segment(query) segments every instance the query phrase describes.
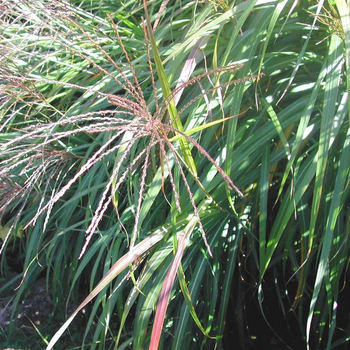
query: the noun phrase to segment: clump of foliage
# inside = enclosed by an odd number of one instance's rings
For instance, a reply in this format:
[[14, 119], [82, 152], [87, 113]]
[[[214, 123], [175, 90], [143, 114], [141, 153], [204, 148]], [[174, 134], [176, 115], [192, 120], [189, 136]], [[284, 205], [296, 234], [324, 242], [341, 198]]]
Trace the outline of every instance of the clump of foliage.
[[[4, 0], [1, 18], [0, 212], [4, 235], [1, 250], [3, 275], [9, 275], [8, 251], [18, 242], [23, 249], [20, 285], [11, 303], [15, 311], [29, 288], [39, 277], [46, 276], [49, 294], [58, 306], [53, 314], [58, 315], [61, 303], [80, 302], [83, 293], [86, 297], [51, 340], [47, 348], [52, 348], [83, 307], [90, 307], [81, 346], [116, 348], [223, 348], [229, 340], [228, 324], [239, 347], [254, 346], [254, 338], [269, 345], [272, 339], [290, 347], [303, 346], [331, 348], [346, 342], [349, 337], [337, 305], [342, 304], [341, 287], [347, 274], [350, 222], [347, 214], [349, 205], [349, 118], [346, 68], [349, 63], [349, 29], [344, 15], [350, 10], [344, 0], [334, 4], [286, 1], [129, 2], [125, 4], [109, 2], [20, 1]], [[270, 338], [257, 334], [254, 317], [260, 317]], [[279, 308], [271, 310], [269, 298], [278, 301]]]

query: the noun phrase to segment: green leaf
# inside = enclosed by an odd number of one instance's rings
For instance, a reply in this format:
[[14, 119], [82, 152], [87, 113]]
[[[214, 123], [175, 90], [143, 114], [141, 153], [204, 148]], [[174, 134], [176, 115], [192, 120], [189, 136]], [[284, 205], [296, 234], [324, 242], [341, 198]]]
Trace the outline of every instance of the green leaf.
[[[170, 87], [163, 65], [158, 49], [151, 25], [150, 19], [148, 13], [146, 0], [144, 0], [144, 7], [145, 11], [146, 21], [147, 30], [150, 42], [153, 50], [154, 58], [157, 70], [163, 93], [163, 97], [166, 104], [170, 119], [176, 129], [180, 131], [184, 131], [181, 120], [179, 116], [175, 105]], [[192, 173], [197, 177], [197, 171], [196, 166], [191, 153], [187, 140], [180, 139], [180, 148], [183, 155], [186, 163]]]

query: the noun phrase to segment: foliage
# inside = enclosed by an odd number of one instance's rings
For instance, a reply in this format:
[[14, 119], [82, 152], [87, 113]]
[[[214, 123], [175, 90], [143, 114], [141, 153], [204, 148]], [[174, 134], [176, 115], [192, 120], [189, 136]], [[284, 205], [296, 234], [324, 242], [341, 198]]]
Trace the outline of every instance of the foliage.
[[[46, 276], [50, 295], [56, 304], [55, 317], [60, 314], [63, 303], [80, 302], [82, 295], [86, 298], [51, 340], [47, 348], [52, 348], [82, 308], [88, 308], [85, 332], [79, 345], [92, 348], [137, 349], [178, 348], [221, 349], [234, 342], [242, 348], [275, 342], [291, 348], [332, 348], [349, 340], [344, 321], [342, 291], [347, 272], [350, 228], [349, 197], [350, 142], [348, 97], [349, 31], [347, 2], [340, 0], [334, 3], [284, 0], [226, 1], [121, 2], [103, 1], [28, 1], [6, 0], [1, 3], [1, 41], [0, 211], [2, 215], [2, 274], [8, 277], [10, 248], [20, 245], [21, 283], [11, 303], [16, 311], [30, 286], [41, 276]], [[264, 326], [269, 338], [256, 331]]]

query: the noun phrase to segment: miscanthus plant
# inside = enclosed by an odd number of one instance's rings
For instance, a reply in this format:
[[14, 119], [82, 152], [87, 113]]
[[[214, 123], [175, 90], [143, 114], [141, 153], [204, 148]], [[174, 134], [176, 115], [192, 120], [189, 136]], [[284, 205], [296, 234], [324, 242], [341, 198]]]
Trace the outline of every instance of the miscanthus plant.
[[[332, 348], [348, 341], [341, 291], [347, 274], [349, 243], [349, 119], [346, 69], [349, 63], [349, 9], [345, 0], [333, 3], [284, 1], [131, 2], [125, 3], [102, 2], [22, 1], [7, 0], [1, 3], [1, 42], [0, 211], [2, 215], [2, 274], [6, 279], [11, 251], [22, 249], [20, 283], [11, 302], [14, 317], [27, 292], [39, 277], [46, 277], [48, 293], [56, 305], [53, 315], [62, 317], [62, 327], [47, 339], [48, 349], [60, 347], [59, 339], [79, 312], [85, 307], [84, 331], [76, 345], [92, 348], [137, 349], [224, 348], [233, 343], [242, 348], [275, 342], [288, 347]], [[11, 287], [11, 280], [1, 290]], [[79, 306], [72, 312], [72, 303]]]

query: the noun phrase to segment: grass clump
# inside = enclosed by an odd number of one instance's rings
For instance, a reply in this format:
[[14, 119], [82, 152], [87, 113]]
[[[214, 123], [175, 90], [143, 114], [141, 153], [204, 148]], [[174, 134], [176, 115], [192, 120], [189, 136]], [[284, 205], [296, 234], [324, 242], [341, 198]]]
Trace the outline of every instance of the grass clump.
[[[303, 346], [331, 348], [347, 339], [341, 311], [337, 321], [337, 304], [342, 302], [340, 286], [347, 273], [349, 221], [347, 217], [349, 181], [349, 136], [348, 99], [344, 69], [344, 36], [324, 31], [315, 25], [338, 13], [340, 6], [289, 1], [215, 2], [133, 2], [116, 4], [109, 2], [21, 2], [6, 0], [1, 18], [1, 60], [0, 209], [4, 231], [1, 251], [4, 274], [9, 272], [8, 251], [15, 241], [22, 248], [17, 276], [22, 282], [10, 303], [17, 310], [27, 290], [39, 278], [47, 278], [51, 299], [58, 305], [68, 300], [80, 304], [49, 342], [51, 349], [83, 307], [90, 307], [80, 346], [122, 348], [224, 348], [233, 341], [240, 347], [254, 346], [254, 338], [265, 344], [276, 342], [290, 347]], [[269, 300], [278, 300], [279, 310], [270, 307]], [[254, 325], [256, 317], [262, 317], [259, 326]], [[256, 333], [263, 323], [265, 332]]]

